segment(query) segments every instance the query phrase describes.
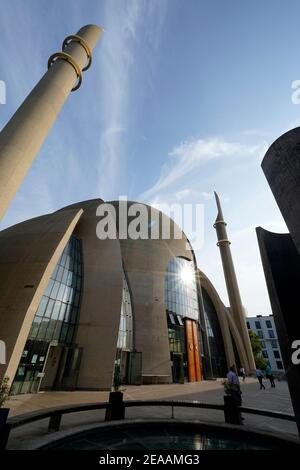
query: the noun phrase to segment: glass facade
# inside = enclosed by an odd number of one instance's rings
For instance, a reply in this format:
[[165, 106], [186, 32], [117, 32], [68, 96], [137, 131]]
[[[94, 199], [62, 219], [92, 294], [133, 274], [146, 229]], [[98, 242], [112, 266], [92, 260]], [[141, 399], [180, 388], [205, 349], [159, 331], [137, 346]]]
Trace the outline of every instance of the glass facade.
[[168, 265], [165, 283], [165, 301], [167, 317], [168, 331], [171, 360], [173, 365], [172, 369], [174, 382], [180, 382], [187, 378], [187, 361], [185, 331], [183, 319], [188, 318], [197, 321], [199, 327], [199, 308], [197, 286], [194, 265], [193, 261], [189, 261], [183, 258], [178, 257], [171, 260]]
[[194, 320], [199, 321], [199, 310], [197, 290], [195, 271], [193, 262], [182, 258], [174, 258], [169, 263], [167, 271], [165, 286], [165, 300], [167, 312], [180, 317], [187, 317]]
[[118, 349], [129, 350], [130, 352], [133, 348], [133, 322], [132, 307], [130, 293], [126, 277], [123, 272], [123, 292], [119, 331], [117, 346]]
[[133, 351], [133, 315], [130, 291], [125, 273], [123, 271], [123, 289], [121, 311], [116, 355], [115, 359], [114, 378], [114, 385], [116, 386], [122, 383], [128, 383], [128, 373], [130, 352]]
[[[201, 289], [203, 301], [205, 319], [207, 335], [209, 344], [209, 354], [210, 354], [213, 377], [222, 377], [226, 376], [227, 370], [227, 365], [224, 346], [222, 334], [219, 323], [216, 310], [212, 301], [206, 290], [202, 286]], [[209, 370], [209, 366], [207, 364], [207, 370]]]
[[170, 351], [172, 353], [181, 353], [185, 354], [185, 342], [184, 329], [181, 327], [177, 325], [172, 325], [168, 324]]
[[41, 375], [44, 369], [48, 351], [50, 345], [59, 345], [70, 346], [72, 343], [75, 329], [79, 314], [80, 299], [82, 283], [82, 256], [81, 243], [79, 239], [72, 235], [63, 252], [52, 274], [46, 289], [42, 297], [34, 318], [13, 384], [12, 391], [14, 394], [23, 393], [29, 393], [38, 391]]

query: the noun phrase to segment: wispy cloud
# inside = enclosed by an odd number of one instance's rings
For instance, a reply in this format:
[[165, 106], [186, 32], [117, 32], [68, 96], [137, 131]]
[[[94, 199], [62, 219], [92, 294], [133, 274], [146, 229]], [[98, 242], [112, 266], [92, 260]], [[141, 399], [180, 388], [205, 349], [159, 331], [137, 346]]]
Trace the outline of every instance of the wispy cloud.
[[213, 199], [214, 196], [212, 192], [200, 191], [194, 189], [188, 188], [184, 188], [186, 189], [181, 189], [176, 192], [175, 193], [175, 198], [179, 201], [190, 200], [196, 198], [200, 198], [205, 200], [209, 200]]
[[[146, 57], [151, 46], [150, 61], [150, 75], [153, 71], [153, 65], [166, 10], [166, 2], [158, 0], [150, 2], [143, 0], [133, 0], [121, 3], [109, 2], [105, 4], [105, 15], [104, 19], [105, 31], [103, 38], [103, 48], [99, 50], [97, 59], [100, 84], [99, 106], [103, 117], [101, 125], [102, 130], [99, 139], [98, 182], [101, 189], [101, 194], [107, 197], [115, 196], [118, 182], [126, 165], [126, 147], [127, 131], [134, 118], [132, 101], [134, 97], [134, 85], [139, 71], [137, 70], [138, 58], [142, 55]], [[155, 41], [151, 42], [155, 36]]]
[[[0, 126], [4, 125], [33, 86], [46, 70], [48, 56], [60, 47], [62, 38], [91, 21], [104, 27], [105, 31], [99, 43], [93, 52], [93, 63], [90, 71], [85, 74], [82, 88], [70, 97], [20, 189], [10, 209], [10, 214], [0, 223], [2, 227], [28, 217], [49, 211], [75, 201], [96, 197], [110, 198], [118, 195], [120, 181], [126, 181], [126, 170], [129, 158], [126, 145], [132, 136], [136, 117], [135, 86], [147, 77], [147, 87], [156, 69], [156, 58], [159, 53], [160, 38], [168, 3], [163, 0], [140, 0], [92, 2], [89, 12], [82, 4], [67, 1], [63, 5], [58, 0], [54, 0], [47, 8], [47, 17], [41, 22], [41, 15], [44, 8], [41, 2], [37, 8], [33, 0], [29, 0], [27, 9], [19, 8], [19, 0], [6, 0], [5, 15], [0, 21], [0, 31], [1, 79], [5, 80], [7, 87], [7, 104], [1, 108]], [[11, 40], [12, 30], [16, 22], [23, 31], [23, 39]], [[56, 24], [58, 14], [67, 19]], [[144, 71], [141, 63], [148, 65]]]
[[253, 145], [249, 145], [237, 142], [230, 142], [221, 137], [213, 137], [205, 139], [193, 139], [185, 141], [176, 146], [170, 151], [168, 161], [163, 165], [159, 179], [151, 188], [144, 192], [143, 197], [147, 199], [152, 197], [156, 194], [177, 182], [184, 177], [203, 164], [217, 159], [254, 157], [261, 154], [262, 156], [268, 145], [264, 142]]

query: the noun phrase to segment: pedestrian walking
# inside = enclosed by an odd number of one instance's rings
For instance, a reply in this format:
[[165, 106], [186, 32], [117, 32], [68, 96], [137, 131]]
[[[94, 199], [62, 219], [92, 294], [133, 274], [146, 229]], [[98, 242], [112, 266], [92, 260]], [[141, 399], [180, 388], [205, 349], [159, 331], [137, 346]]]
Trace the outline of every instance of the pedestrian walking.
[[270, 383], [272, 388], [275, 388], [275, 385], [273, 373], [271, 366], [268, 364], [266, 368], [266, 378], [269, 379]]
[[256, 368], [256, 376], [259, 382], [260, 386], [260, 390], [265, 390], [265, 387], [263, 383], [264, 374], [263, 373], [261, 370], [262, 369]]
[[240, 370], [240, 375], [242, 378], [243, 382], [245, 382], [246, 376], [245, 370], [244, 367], [241, 367]]

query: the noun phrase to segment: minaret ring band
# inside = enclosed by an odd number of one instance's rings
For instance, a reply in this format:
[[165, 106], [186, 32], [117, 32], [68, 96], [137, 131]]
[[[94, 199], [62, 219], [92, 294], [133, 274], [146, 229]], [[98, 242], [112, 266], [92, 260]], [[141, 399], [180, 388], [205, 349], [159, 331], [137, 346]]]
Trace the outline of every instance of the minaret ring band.
[[71, 55], [68, 54], [63, 52], [57, 52], [55, 53], [49, 57], [48, 62], [48, 70], [56, 60], [64, 60], [68, 62], [74, 69], [77, 75], [77, 80], [78, 78], [76, 85], [72, 88], [71, 92], [76, 90], [80, 87], [82, 80], [82, 74], [80, 69], [76, 62]]
[[226, 243], [231, 244], [231, 242], [227, 239], [222, 239], [218, 241], [216, 245], [219, 246], [220, 246], [221, 243]]
[[227, 226], [227, 223], [223, 220], [216, 220], [213, 226], [215, 229], [216, 227], [216, 225], [219, 224], [225, 224], [223, 225]]
[[92, 53], [90, 48], [86, 41], [84, 39], [77, 35], [70, 35], [65, 38], [62, 45], [62, 50], [63, 50], [72, 42], [78, 42], [84, 49], [87, 55], [88, 60], [87, 64], [82, 70], [82, 71], [86, 71], [90, 66], [92, 62]]

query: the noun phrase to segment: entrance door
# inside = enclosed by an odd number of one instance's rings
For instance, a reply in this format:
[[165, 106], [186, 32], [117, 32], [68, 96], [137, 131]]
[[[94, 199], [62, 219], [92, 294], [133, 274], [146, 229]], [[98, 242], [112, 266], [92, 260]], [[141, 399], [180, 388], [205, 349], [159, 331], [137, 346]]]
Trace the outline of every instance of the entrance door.
[[123, 350], [121, 352], [120, 372], [120, 382], [121, 384], [125, 384], [128, 383], [127, 373], [128, 365], [129, 351]]
[[183, 358], [183, 354], [181, 353], [173, 353], [173, 365], [172, 369], [173, 375], [173, 382], [176, 383], [184, 383], [184, 371]]
[[142, 353], [140, 352], [117, 349], [115, 361], [114, 376], [114, 385], [126, 384], [137, 385], [141, 385], [142, 381]]
[[127, 375], [127, 382], [128, 384], [137, 385], [141, 385], [142, 383], [142, 352], [131, 351], [129, 354], [128, 360]]
[[77, 385], [81, 362], [82, 354], [83, 349], [76, 346], [70, 347], [64, 347], [62, 352], [59, 367], [56, 376], [54, 384], [54, 390], [75, 390]]
[[41, 380], [40, 386], [40, 390], [52, 390], [54, 385], [59, 365], [62, 352], [62, 346], [56, 346], [50, 345], [47, 357], [45, 366], [43, 372], [43, 376]]
[[185, 318], [185, 323], [186, 345], [187, 362], [188, 368], [188, 378], [189, 382], [201, 381], [202, 377], [200, 361], [199, 343], [198, 332], [198, 326], [196, 322], [190, 319]]

